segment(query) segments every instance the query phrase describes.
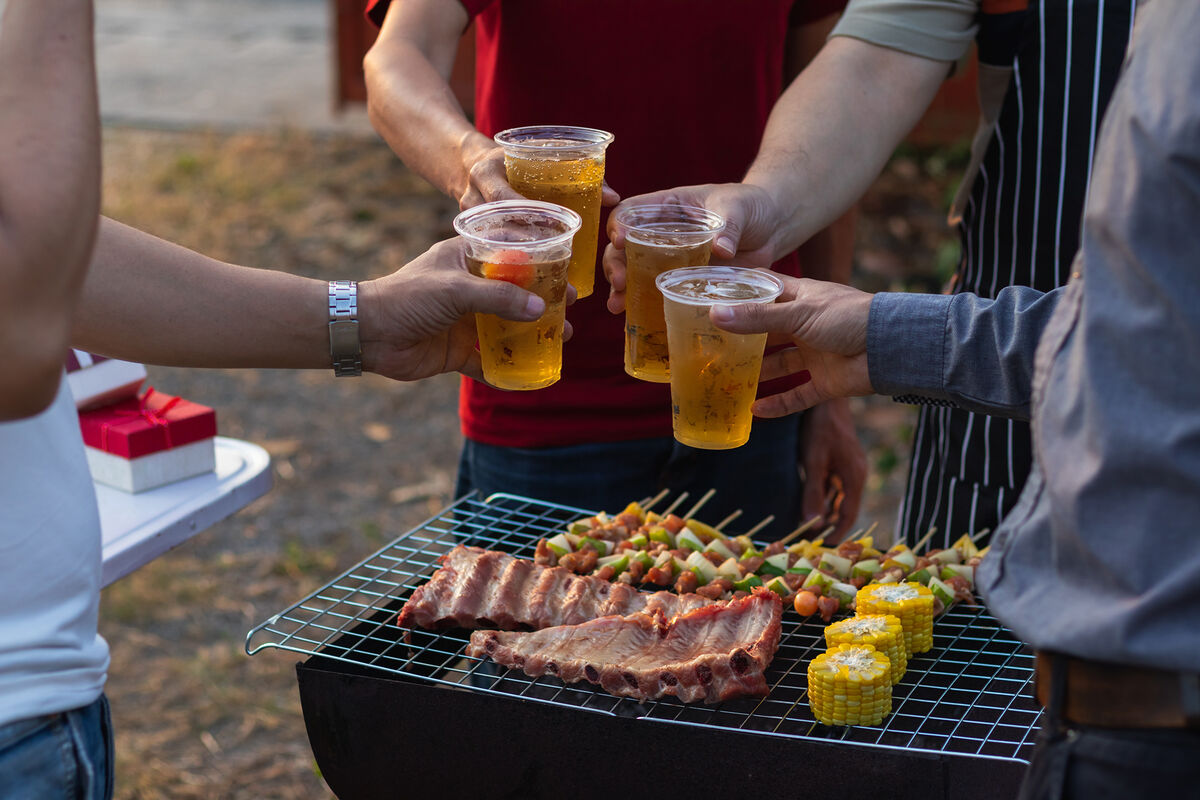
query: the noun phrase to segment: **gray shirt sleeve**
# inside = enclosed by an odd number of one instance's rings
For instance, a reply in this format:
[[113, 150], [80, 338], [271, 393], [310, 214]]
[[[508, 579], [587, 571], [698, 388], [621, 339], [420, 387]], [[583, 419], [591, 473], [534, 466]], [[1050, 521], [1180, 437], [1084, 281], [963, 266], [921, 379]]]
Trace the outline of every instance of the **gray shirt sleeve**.
[[966, 53], [977, 32], [980, 0], [852, 0], [830, 36], [846, 36], [913, 55], [939, 61], [955, 62]]
[[1005, 287], [993, 301], [966, 293], [947, 295], [880, 293], [873, 299], [869, 317], [867, 346], [869, 375], [875, 392], [900, 396], [916, 396], [980, 413], [1022, 419], [1029, 419], [1035, 357], [1038, 341], [1057, 304], [1062, 289], [1043, 293], [1028, 287]]

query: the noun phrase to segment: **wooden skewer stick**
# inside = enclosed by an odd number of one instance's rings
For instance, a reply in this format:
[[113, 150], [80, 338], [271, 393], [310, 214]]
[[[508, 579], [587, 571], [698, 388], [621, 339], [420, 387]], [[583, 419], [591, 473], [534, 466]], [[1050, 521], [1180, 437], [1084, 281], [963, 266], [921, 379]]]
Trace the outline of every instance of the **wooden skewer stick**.
[[649, 511], [651, 507], [655, 505], [667, 496], [670, 492], [670, 488], [665, 488], [652, 498], [645, 499], [639, 503], [645, 511]]
[[926, 546], [938, 529], [937, 526], [931, 526], [926, 535], [916, 543], [912, 549], [912, 552], [919, 553]]
[[684, 491], [662, 512], [662, 516], [666, 516], [674, 512], [674, 510], [686, 500], [689, 495], [688, 491]]
[[831, 524], [822, 531], [818, 537], [817, 541], [822, 541], [826, 538], [836, 530], [837, 526]]
[[979, 531], [970, 537], [970, 542], [975, 543], [991, 532], [991, 528], [984, 528]]
[[775, 516], [773, 515], [769, 515], [753, 527], [747, 531], [746, 531], [744, 535], [751, 537], [757, 532], [765, 527], [775, 520]]
[[871, 525], [860, 534], [857, 534], [852, 538], [857, 539], [861, 539], [871, 535], [878, 525], [878, 520], [876, 520], [871, 523]]
[[724, 527], [728, 524], [740, 517], [743, 513], [742, 509], [737, 509], [724, 519], [714, 526], [715, 529], [723, 531]]
[[709, 488], [699, 499], [695, 504], [683, 517], [685, 519], [694, 519], [696, 515], [705, 504], [714, 496], [716, 491], [714, 488]]
[[815, 515], [788, 534], [779, 541], [780, 544], [786, 545], [793, 540], [816, 525], [821, 520], [821, 515]]

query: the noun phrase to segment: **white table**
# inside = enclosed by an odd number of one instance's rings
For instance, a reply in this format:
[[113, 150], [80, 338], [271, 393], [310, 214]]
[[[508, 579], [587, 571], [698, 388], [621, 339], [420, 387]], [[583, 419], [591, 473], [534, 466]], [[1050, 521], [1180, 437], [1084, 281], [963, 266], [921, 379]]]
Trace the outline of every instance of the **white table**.
[[103, 585], [107, 586], [240, 509], [267, 492], [272, 486], [269, 455], [262, 447], [248, 442], [219, 436], [215, 439], [216, 455], [216, 471], [134, 494], [95, 484], [101, 519], [103, 550]]

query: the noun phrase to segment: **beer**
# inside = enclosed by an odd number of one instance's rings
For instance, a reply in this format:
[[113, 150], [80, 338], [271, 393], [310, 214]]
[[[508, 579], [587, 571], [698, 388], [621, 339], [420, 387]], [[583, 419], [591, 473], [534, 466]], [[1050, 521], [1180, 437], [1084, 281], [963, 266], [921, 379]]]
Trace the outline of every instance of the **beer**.
[[782, 283], [774, 276], [758, 270], [722, 267], [671, 270], [658, 278], [658, 286], [665, 297], [665, 315], [671, 359], [671, 389], [674, 435], [682, 444], [703, 449], [728, 449], [744, 445], [749, 440], [752, 418], [751, 407], [755, 398], [767, 334], [734, 334], [717, 328], [709, 321], [709, 310], [713, 304], [738, 304], [748, 302], [772, 302], [782, 290]]
[[625, 371], [631, 376], [647, 381], [665, 383], [670, 381], [668, 349], [662, 294], [655, 284], [657, 276], [670, 269], [693, 266], [705, 266], [709, 263], [712, 241], [725, 225], [720, 216], [700, 208], [675, 205], [644, 205], [624, 208], [617, 213], [616, 222], [625, 230], [626, 291]]
[[480, 313], [475, 314], [483, 372], [486, 382], [498, 388], [513, 390], [531, 390], [551, 385], [560, 378], [562, 359], [562, 331], [565, 318], [568, 257], [540, 262], [504, 263], [502, 255], [497, 262], [486, 262], [468, 256], [468, 268], [472, 274], [491, 279], [506, 280], [538, 295], [546, 302], [546, 308], [542, 316], [531, 322], [510, 321], [496, 315]]
[[491, 280], [506, 281], [539, 295], [545, 302], [545, 311], [533, 322], [510, 321], [493, 314], [476, 313], [476, 324], [484, 380], [498, 388], [513, 390], [538, 389], [555, 383], [560, 378], [562, 358], [562, 330], [564, 324], [571, 242], [580, 225], [580, 216], [568, 209], [548, 203], [521, 200], [492, 202], [464, 211], [454, 220], [454, 228], [467, 242], [467, 268], [474, 275]]
[[503, 131], [494, 138], [505, 150], [506, 177], [514, 190], [531, 199], [561, 205], [581, 215], [582, 223], [573, 240], [569, 279], [580, 299], [593, 293], [594, 286], [602, 187], [605, 163], [605, 149], [612, 140], [611, 134], [593, 129], [558, 126], [531, 126]]

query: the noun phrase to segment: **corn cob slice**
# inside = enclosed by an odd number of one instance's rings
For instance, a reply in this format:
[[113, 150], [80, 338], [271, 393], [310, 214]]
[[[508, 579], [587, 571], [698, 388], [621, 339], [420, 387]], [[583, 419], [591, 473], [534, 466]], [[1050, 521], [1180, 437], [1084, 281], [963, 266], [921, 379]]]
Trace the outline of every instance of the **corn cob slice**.
[[870, 614], [843, 619], [826, 627], [824, 633], [827, 648], [831, 649], [840, 644], [868, 644], [887, 655], [892, 668], [891, 681], [893, 685], [899, 682], [906, 670], [907, 662], [907, 653], [900, 619], [893, 615]]
[[932, 648], [932, 628], [934, 597], [929, 588], [918, 583], [907, 582], [890, 584], [867, 584], [856, 593], [856, 615], [889, 614], [899, 618], [903, 631], [907, 656], [928, 651]]
[[810, 661], [807, 673], [810, 707], [817, 721], [826, 725], [878, 725], [891, 710], [892, 691], [891, 666], [887, 656], [870, 645], [860, 644], [838, 644]]

